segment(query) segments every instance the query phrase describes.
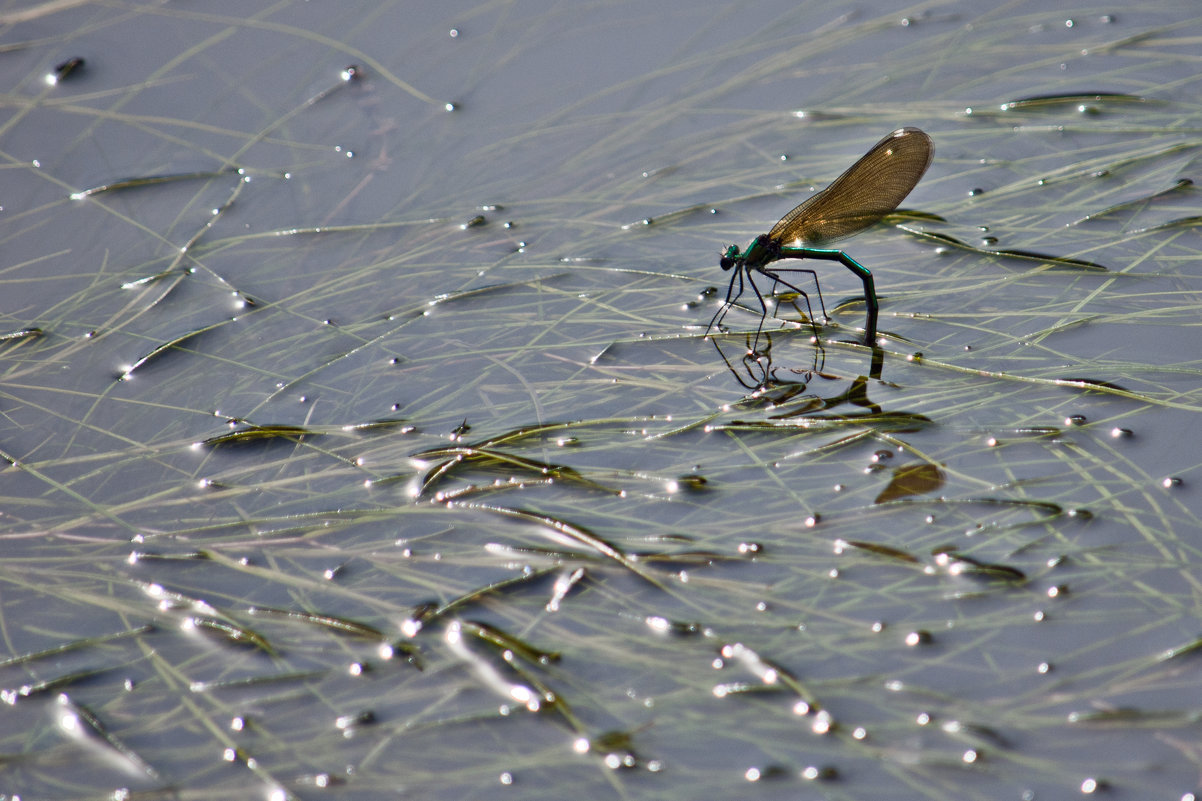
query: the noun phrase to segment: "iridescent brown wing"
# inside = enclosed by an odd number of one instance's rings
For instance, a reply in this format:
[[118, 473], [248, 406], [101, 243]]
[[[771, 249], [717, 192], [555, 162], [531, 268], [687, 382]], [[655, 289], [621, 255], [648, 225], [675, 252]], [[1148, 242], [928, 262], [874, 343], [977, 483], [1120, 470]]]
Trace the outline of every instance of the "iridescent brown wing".
[[821, 246], [856, 234], [895, 210], [921, 179], [932, 161], [934, 149], [930, 136], [918, 128], [906, 127], [890, 133], [826, 188], [807, 199], [783, 217], [767, 235], [781, 245], [788, 245], [796, 240], [807, 246]]

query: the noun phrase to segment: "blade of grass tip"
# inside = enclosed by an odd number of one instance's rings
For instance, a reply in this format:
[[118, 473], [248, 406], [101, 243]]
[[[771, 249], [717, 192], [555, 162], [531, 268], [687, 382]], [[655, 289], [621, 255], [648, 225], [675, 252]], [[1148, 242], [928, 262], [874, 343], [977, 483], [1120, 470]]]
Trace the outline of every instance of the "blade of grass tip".
[[16, 688], [0, 690], [0, 699], [11, 706], [19, 699], [62, 689], [115, 669], [111, 667], [104, 667], [84, 670], [49, 679], [22, 685]]
[[116, 378], [120, 381], [126, 381], [130, 379], [135, 371], [158, 358], [169, 351], [180, 349], [184, 343], [212, 330], [220, 325], [224, 325], [226, 321], [189, 332], [159, 345], [139, 358], [131, 364], [124, 367], [122, 373]]
[[100, 739], [135, 769], [154, 779], [158, 778], [157, 771], [111, 732], [90, 709], [71, 700], [67, 694], [63, 693], [58, 696], [59, 709], [57, 718], [59, 727], [69, 733], [76, 733], [86, 736], [94, 736]]
[[416, 636], [420, 631], [432, 622], [448, 615], [463, 607], [477, 602], [491, 595], [503, 592], [515, 586], [523, 586], [552, 572], [557, 567], [549, 567], [520, 574], [476, 588], [445, 603], [431, 601], [417, 604], [401, 624], [402, 633], [411, 638]]
[[1085, 378], [1068, 377], [1054, 380], [1058, 386], [1069, 386], [1087, 390], [1093, 388], [1113, 390], [1120, 392], [1130, 392], [1126, 388], [1112, 382]]
[[1186, 656], [1194, 653], [1202, 649], [1202, 636], [1188, 643], [1165, 650], [1157, 656], [1157, 662], [1162, 662]]
[[870, 553], [908, 563], [920, 564], [921, 560], [910, 553], [901, 549], [886, 545], [863, 541], [836, 539], [835, 544], [835, 553], [839, 554], [848, 548], [855, 548]]
[[262, 635], [247, 627], [229, 621], [207, 616], [194, 615], [184, 619], [184, 629], [195, 628], [215, 632], [234, 644], [252, 646], [272, 656], [278, 655], [276, 650]]
[[1003, 564], [986, 562], [961, 553], [953, 549], [940, 549], [934, 553], [936, 564], [946, 569], [951, 575], [964, 575], [972, 577], [990, 579], [997, 579], [1010, 582], [1024, 582], [1028, 578], [1024, 572], [1016, 568]]
[[468, 620], [461, 620], [462, 628], [471, 633], [479, 639], [489, 643], [499, 649], [517, 654], [530, 663], [545, 665], [560, 659], [560, 653], [540, 650], [509, 634], [484, 622]]
[[1198, 225], [1202, 225], [1202, 215], [1197, 216], [1190, 216], [1178, 218], [1155, 225], [1127, 232], [1130, 235], [1140, 234], [1168, 229], [1178, 227], [1188, 227]]
[[420, 498], [426, 495], [431, 488], [449, 474], [455, 465], [463, 461], [464, 457], [460, 456], [448, 460], [440, 462], [428, 471], [424, 476], [416, 497]]

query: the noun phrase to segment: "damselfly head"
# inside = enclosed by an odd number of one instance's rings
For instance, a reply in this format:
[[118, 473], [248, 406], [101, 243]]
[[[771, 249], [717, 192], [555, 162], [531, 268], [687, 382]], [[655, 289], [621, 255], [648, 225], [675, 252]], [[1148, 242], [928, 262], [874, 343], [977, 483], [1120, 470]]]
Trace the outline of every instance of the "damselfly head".
[[719, 266], [723, 271], [728, 271], [734, 267], [740, 251], [736, 245], [731, 245], [720, 258]]

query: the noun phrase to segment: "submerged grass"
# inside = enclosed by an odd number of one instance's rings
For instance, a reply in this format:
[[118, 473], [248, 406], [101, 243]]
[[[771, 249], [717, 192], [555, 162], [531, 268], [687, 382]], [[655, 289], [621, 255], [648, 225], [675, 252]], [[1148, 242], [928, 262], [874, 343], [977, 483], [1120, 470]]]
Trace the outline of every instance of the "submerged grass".
[[[5, 794], [47, 798], [224, 794], [477, 797], [511, 786], [524, 797], [956, 798], [1057, 797], [1109, 787], [1117, 796], [1191, 798], [1198, 776], [1199, 461], [1191, 435], [1199, 412], [1197, 163], [1202, 127], [1188, 96], [1199, 22], [1166, 5], [1076, 19], [1022, 3], [966, 20], [939, 5], [851, 18], [824, 4], [739, 7], [704, 25], [685, 7], [631, 32], [626, 2], [540, 15], [508, 1], [459, 13], [376, 4], [330, 13], [289, 4], [194, 13], [155, 4], [114, 8], [52, 3], [6, 16], [12, 61], [0, 147], [15, 189], [0, 224], [9, 255], [0, 340], [0, 504], [0, 763]], [[887, 130], [918, 124], [936, 139], [936, 162], [904, 212], [845, 245], [876, 276], [882, 307], [879, 347], [857, 345], [863, 303], [847, 276], [818, 271], [832, 320], [803, 320], [792, 296], [775, 296], [758, 352], [749, 353], [759, 304], [732, 308], [723, 335], [703, 337], [720, 295], [719, 251], [752, 236]], [[44, 18], [83, 53], [110, 27], [167, 48], [146, 54], [156, 72], [118, 79], [125, 58], [88, 55], [51, 90], [37, 84], [63, 53], [21, 25]], [[595, 37], [657, 58], [573, 77], [575, 49]]]

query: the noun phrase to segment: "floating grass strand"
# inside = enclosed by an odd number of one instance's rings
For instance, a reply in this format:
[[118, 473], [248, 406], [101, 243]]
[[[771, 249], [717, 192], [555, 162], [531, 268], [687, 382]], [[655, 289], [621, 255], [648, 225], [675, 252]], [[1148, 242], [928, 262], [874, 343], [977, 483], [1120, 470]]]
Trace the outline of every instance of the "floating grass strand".
[[251, 606], [245, 611], [252, 616], [267, 616], [280, 617], [309, 624], [334, 631], [368, 639], [377, 640], [385, 639], [383, 632], [372, 626], [345, 618], [336, 616], [258, 606]]
[[467, 463], [498, 464], [534, 473], [539, 476], [567, 481], [611, 494], [618, 494], [617, 490], [588, 479], [569, 466], [541, 462], [501, 451], [472, 445], [432, 449], [415, 454], [412, 458], [424, 460], [453, 457], [438, 464], [426, 473], [417, 497], [425, 496], [430, 488], [447, 476], [454, 467]]
[[50, 679], [25, 684], [15, 688], [0, 690], [0, 700], [10, 705], [14, 705], [20, 698], [25, 698], [66, 688], [111, 670], [111, 667], [82, 670]]
[[620, 225], [621, 230], [631, 230], [643, 228], [652, 225], [662, 225], [681, 220], [691, 215], [709, 210], [712, 207], [708, 204], [698, 204], [691, 206], [657, 215], [653, 218], [649, 217], [630, 223]]
[[1109, 272], [1108, 268], [1094, 262], [1066, 257], [1049, 255], [1027, 250], [1013, 249], [993, 249], [976, 246], [948, 234], [927, 231], [905, 225], [898, 225], [897, 228], [918, 238], [936, 242], [981, 255], [1041, 262], [1056, 266], [1102, 272]]
[[867, 412], [859, 415], [811, 415], [799, 416], [795, 413], [763, 420], [737, 420], [726, 423], [711, 424], [708, 428], [715, 431], [720, 430], [824, 430], [847, 426], [866, 426], [899, 433], [907, 433], [921, 430], [932, 424], [930, 418], [920, 414], [901, 412]]
[[44, 335], [43, 329], [36, 327], [31, 327], [8, 332], [0, 334], [0, 344], [17, 341], [21, 341], [38, 338]]
[[162, 356], [169, 351], [180, 350], [185, 343], [226, 324], [226, 320], [184, 334], [161, 344], [145, 354], [123, 370], [123, 372], [118, 376], [118, 380], [125, 381], [131, 379], [134, 372], [149, 363]]
[[[433, 622], [492, 596], [501, 594], [515, 587], [523, 587], [555, 571], [557, 567], [553, 566], [535, 570], [524, 570], [521, 574], [476, 588], [445, 603], [430, 601], [418, 604], [413, 608], [401, 625], [402, 632], [408, 637], [412, 638]], [[496, 552], [499, 547], [494, 544], [486, 544], [485, 548], [486, 552]]]
[[[1072, 226], [1095, 220], [1135, 206], [1142, 206], [1187, 188], [1191, 188], [1195, 183], [1189, 178], [1181, 178], [1176, 181], [1173, 186], [1157, 192], [1110, 206], [1068, 223], [1067, 226]], [[1128, 233], [1141, 233], [1152, 230], [1157, 230], [1162, 226], [1154, 226], [1150, 228], [1141, 229]], [[1167, 226], [1173, 223], [1161, 224]], [[1186, 219], [1199, 219], [1197, 218], [1182, 218]]]
[[238, 430], [208, 438], [196, 444], [212, 448], [231, 445], [237, 445], [262, 441], [283, 439], [293, 442], [298, 442], [307, 437], [317, 436], [321, 433], [314, 429], [299, 426], [283, 424], [276, 425], [270, 424], [259, 425], [255, 424], [250, 424]]
[[457, 611], [467, 606], [480, 602], [486, 598], [506, 592], [513, 588], [526, 586], [553, 572], [555, 568], [547, 568], [539, 570], [533, 570], [477, 588], [433, 609], [427, 619], [435, 619]]
[[1129, 235], [1137, 235], [1179, 227], [1190, 227], [1202, 225], [1202, 215], [1177, 218], [1155, 225], [1133, 230], [1128, 232]]
[[907, 563], [920, 564], [921, 560], [909, 552], [902, 549], [887, 545], [863, 541], [836, 539], [835, 544], [836, 553], [840, 553], [849, 547], [865, 551], [872, 554]]
[[129, 564], [133, 565], [148, 561], [206, 561], [211, 558], [209, 552], [200, 550], [196, 551], [176, 553], [167, 553], [152, 551], [135, 550], [130, 552], [126, 560]]
[[154, 626], [148, 624], [124, 631], [101, 635], [75, 640], [44, 650], [11, 656], [0, 661], [0, 668], [31, 662], [49, 657], [56, 656], [72, 651], [97, 645], [120, 639], [140, 636], [154, 631]]
[[189, 691], [193, 693], [205, 693], [218, 690], [237, 689], [291, 682], [304, 682], [319, 678], [327, 675], [328, 671], [324, 670], [309, 670], [224, 680], [214, 681], [194, 681], [188, 685]]
[[165, 184], [196, 180], [207, 180], [241, 172], [240, 168], [231, 167], [215, 171], [206, 171], [128, 178], [97, 186], [71, 194], [71, 199], [81, 199], [100, 194]]
[[663, 588], [662, 583], [654, 576], [648, 572], [631, 557], [618, 548], [588, 530], [551, 516], [512, 508], [480, 503], [462, 504], [453, 505], [471, 509], [478, 509], [537, 524], [584, 546], [624, 567], [629, 571], [658, 587]]
[[1168, 725], [1181, 726], [1196, 724], [1202, 717], [1202, 712], [1176, 709], [1154, 709], [1148, 710], [1130, 707], [1118, 707], [1120, 708], [1091, 710], [1082, 712], [1071, 712], [1067, 717], [1069, 724], [1104, 727], [1127, 728], [1134, 725], [1147, 727]]
[[[1142, 393], [1126, 390], [1103, 381], [1092, 380], [1047, 378], [1023, 375], [1009, 372], [968, 367], [923, 357], [920, 362], [925, 366], [933, 366], [948, 371], [994, 379], [1039, 385], [1067, 387], [1100, 392], [1110, 395], [1144, 403], [1150, 405], [1195, 412], [1202, 411], [1202, 404], [1191, 404], [1158, 398]], [[900, 352], [897, 356], [904, 357]]]
[[1105, 93], [1083, 94], [1068, 93], [1070, 94], [1058, 94], [1038, 95], [1006, 102], [1000, 105], [1000, 110], [1006, 111], [1046, 110], [1052, 108], [1061, 108], [1067, 106], [1078, 106], [1083, 103], [1103, 103], [1143, 104], [1149, 102], [1146, 98], [1140, 96], [1121, 93]]

